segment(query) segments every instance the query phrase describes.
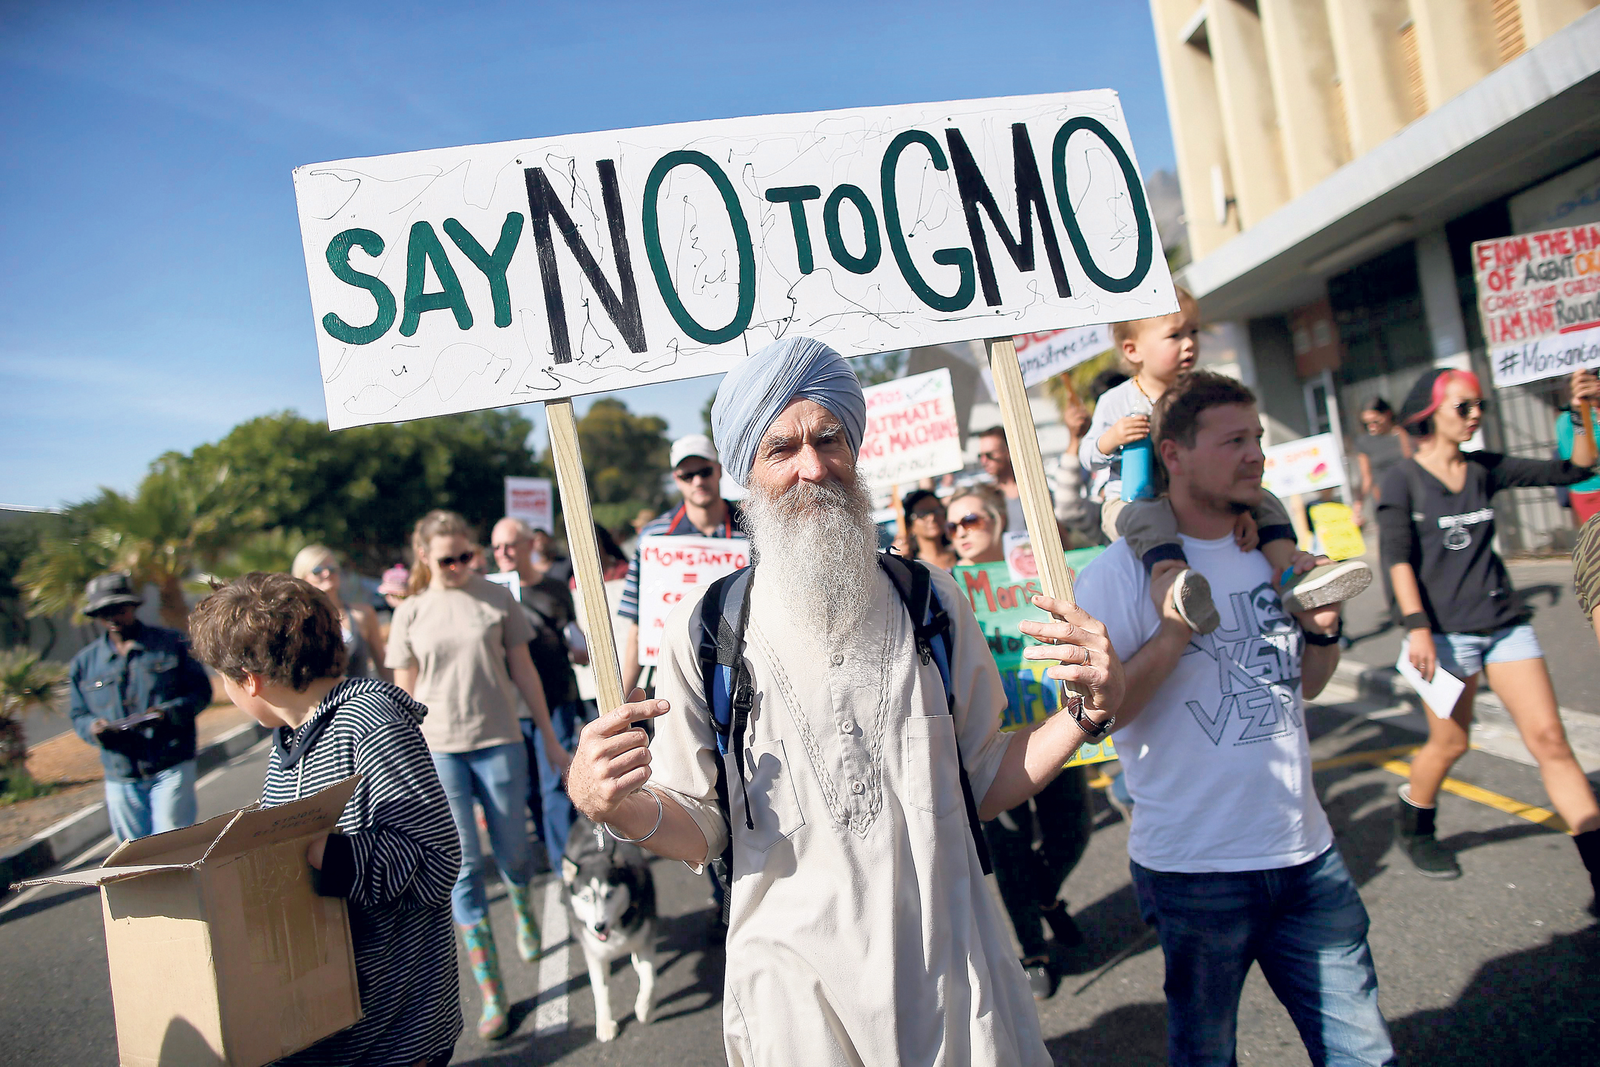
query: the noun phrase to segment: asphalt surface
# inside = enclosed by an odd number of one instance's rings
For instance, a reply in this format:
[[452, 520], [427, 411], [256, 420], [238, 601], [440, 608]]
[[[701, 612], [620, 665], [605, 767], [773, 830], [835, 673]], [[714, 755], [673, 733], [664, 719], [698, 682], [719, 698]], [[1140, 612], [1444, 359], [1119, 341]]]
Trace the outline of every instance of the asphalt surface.
[[[1589, 886], [1569, 838], [1521, 818], [1450, 794], [1441, 797], [1441, 839], [1458, 851], [1467, 876], [1446, 884], [1421, 879], [1391, 846], [1395, 773], [1368, 761], [1330, 765], [1316, 774], [1316, 785], [1372, 918], [1371, 940], [1380, 979], [1381, 1000], [1403, 1062], [1463, 1067], [1594, 1063], [1600, 1036], [1600, 933], [1587, 914]], [[644, 1026], [625, 1014], [617, 1041], [596, 1042], [587, 974], [577, 947], [559, 938], [565, 915], [546, 877], [546, 957], [531, 966], [502, 951], [507, 984], [516, 1004], [514, 1036], [490, 1046], [471, 1033], [478, 1001], [462, 960], [462, 995], [469, 1026], [456, 1048], [455, 1063], [699, 1065], [723, 1063], [720, 1034], [722, 962], [705, 883], [676, 862], [655, 864], [662, 913], [658, 1019]], [[1061, 988], [1039, 1008], [1044, 1033], [1058, 1064], [1158, 1065], [1165, 1062], [1161, 953], [1139, 918], [1129, 882], [1125, 824], [1097, 793], [1097, 832], [1064, 891], [1087, 942], [1061, 956]], [[116, 1047], [99, 902], [94, 891], [50, 889], [5, 898], [0, 925], [0, 1063], [44, 1067], [116, 1062]], [[1318, 761], [1417, 743], [1397, 709], [1338, 702], [1355, 694], [1334, 689], [1309, 714]], [[1239, 1015], [1239, 1062], [1297, 1066], [1309, 1062], [1289, 1018], [1257, 973], [1248, 981]], [[1458, 765], [1454, 777], [1527, 804], [1549, 804], [1533, 768], [1475, 750]], [[266, 756], [260, 747], [207, 778], [200, 789], [202, 817], [254, 800]], [[627, 1012], [637, 987], [631, 969], [619, 963], [613, 978], [613, 1003]], [[507, 950], [513, 923], [504, 896], [494, 894], [491, 913]]]

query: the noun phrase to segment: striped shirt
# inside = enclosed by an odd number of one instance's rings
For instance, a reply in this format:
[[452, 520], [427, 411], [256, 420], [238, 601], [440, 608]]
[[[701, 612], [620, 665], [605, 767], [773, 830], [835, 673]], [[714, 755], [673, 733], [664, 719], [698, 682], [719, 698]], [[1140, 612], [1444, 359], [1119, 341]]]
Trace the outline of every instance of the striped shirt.
[[335, 688], [299, 729], [277, 728], [261, 799], [269, 807], [306, 797], [359, 772], [363, 777], [331, 837], [319, 879], [322, 892], [347, 897], [363, 1018], [353, 1026], [279, 1062], [297, 1065], [411, 1065], [452, 1049], [462, 1027], [455, 940], [448, 900], [461, 863], [459, 837], [427, 746], [417, 725], [428, 710], [394, 685], [374, 679], [349, 679]]
[[[733, 502], [723, 501], [726, 511], [724, 519], [710, 536], [703, 534], [688, 518], [685, 505], [681, 503], [674, 510], [654, 519], [639, 531], [640, 539], [654, 535], [683, 536], [707, 536], [725, 538], [746, 538], [741, 511]], [[640, 553], [636, 551], [633, 559], [630, 563], [617, 613], [621, 618], [636, 624], [639, 619], [639, 609]]]

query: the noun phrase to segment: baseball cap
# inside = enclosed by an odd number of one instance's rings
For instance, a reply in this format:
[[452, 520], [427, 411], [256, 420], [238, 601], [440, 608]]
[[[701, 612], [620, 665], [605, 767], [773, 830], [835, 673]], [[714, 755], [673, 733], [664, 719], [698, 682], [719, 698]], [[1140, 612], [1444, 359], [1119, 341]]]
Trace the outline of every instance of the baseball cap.
[[673, 441], [670, 452], [670, 467], [675, 468], [684, 460], [693, 457], [700, 457], [716, 462], [720, 462], [715, 448], [710, 438], [703, 434], [690, 434]]

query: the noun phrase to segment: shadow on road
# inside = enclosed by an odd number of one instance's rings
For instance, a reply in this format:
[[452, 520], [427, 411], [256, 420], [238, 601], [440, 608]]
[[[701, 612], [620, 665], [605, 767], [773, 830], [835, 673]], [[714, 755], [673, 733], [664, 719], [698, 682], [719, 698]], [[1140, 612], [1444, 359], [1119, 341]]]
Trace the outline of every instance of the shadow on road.
[[1055, 1065], [1091, 1065], [1116, 1064], [1120, 1067], [1163, 1067], [1166, 1063], [1166, 1005], [1160, 1002], [1125, 1005], [1103, 1014], [1083, 1028], [1045, 1041]]
[[1544, 946], [1500, 957], [1483, 964], [1455, 1003], [1446, 1009], [1423, 1011], [1391, 1022], [1391, 1031], [1401, 1063], [1426, 1063], [1435, 1067], [1515, 1067], [1594, 1063], [1600, 1042], [1600, 987], [1594, 978], [1600, 966], [1600, 929], [1592, 928], [1572, 934], [1559, 934]]
[[91, 894], [97, 895], [99, 890], [91, 885], [54, 892], [19, 905], [11, 910], [0, 915], [0, 926], [36, 914], [41, 913]]

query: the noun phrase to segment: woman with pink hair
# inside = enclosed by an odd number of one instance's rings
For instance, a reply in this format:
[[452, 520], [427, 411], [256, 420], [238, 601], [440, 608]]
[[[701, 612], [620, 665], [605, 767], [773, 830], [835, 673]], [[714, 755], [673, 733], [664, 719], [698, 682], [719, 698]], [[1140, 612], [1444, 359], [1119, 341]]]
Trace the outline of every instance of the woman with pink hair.
[[[1403, 404], [1399, 421], [1418, 443], [1413, 456], [1392, 467], [1383, 480], [1378, 513], [1382, 554], [1407, 633], [1404, 653], [1425, 681], [1442, 668], [1466, 684], [1453, 709], [1430, 708], [1428, 740], [1412, 759], [1408, 785], [1401, 787], [1397, 815], [1398, 841], [1421, 874], [1436, 878], [1458, 878], [1462, 872], [1453, 854], [1435, 840], [1436, 794], [1452, 766], [1467, 751], [1480, 670], [1506, 707], [1538, 765], [1551, 802], [1576, 835], [1576, 843], [1596, 891], [1600, 894], [1600, 806], [1566, 739], [1542, 649], [1514, 590], [1504, 563], [1492, 546], [1496, 526], [1490, 500], [1504, 488], [1575, 484], [1590, 476], [1597, 457], [1586, 435], [1576, 443], [1572, 460], [1540, 460], [1461, 450], [1482, 422], [1485, 402], [1479, 381], [1472, 373], [1447, 369], [1424, 373]], [[1577, 372], [1571, 381], [1575, 399], [1600, 397], [1600, 384], [1591, 373]]]

